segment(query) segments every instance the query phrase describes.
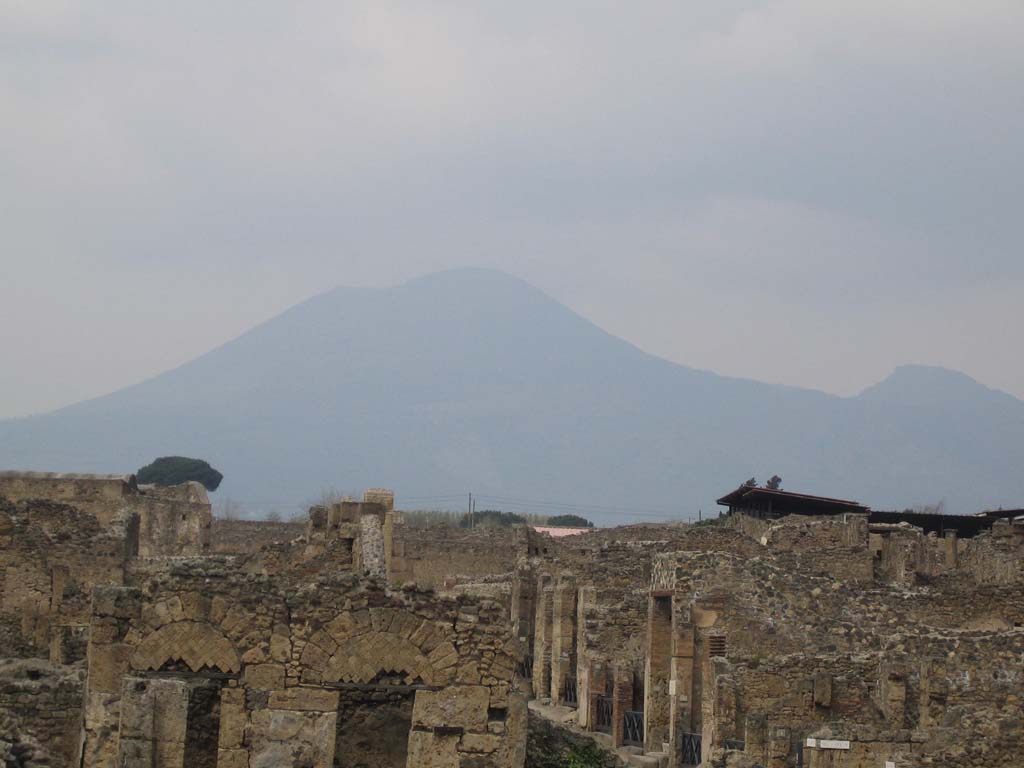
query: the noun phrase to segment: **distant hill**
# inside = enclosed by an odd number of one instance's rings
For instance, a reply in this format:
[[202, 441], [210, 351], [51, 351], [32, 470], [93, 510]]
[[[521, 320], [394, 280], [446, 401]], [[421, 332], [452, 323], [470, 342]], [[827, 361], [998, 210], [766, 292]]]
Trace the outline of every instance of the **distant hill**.
[[[209, 461], [226, 475], [218, 496], [230, 496], [252, 509], [287, 508], [328, 488], [392, 487], [413, 506], [458, 506], [451, 495], [473, 490], [506, 511], [581, 512], [598, 524], [627, 521], [646, 511], [686, 515], [714, 509], [714, 500], [749, 476], [782, 475], [785, 488], [852, 498], [881, 509], [945, 500], [950, 512], [1024, 503], [1024, 402], [985, 387], [960, 373], [917, 366], [900, 367], [888, 379], [853, 398], [726, 377], [669, 363], [612, 336], [522, 281], [492, 270], [455, 270], [387, 289], [339, 288], [313, 298], [185, 365], [127, 389], [39, 416], [0, 422], [0, 468], [91, 472], [131, 471], [160, 455], [198, 456]], [[562, 508], [549, 502], [571, 502], [587, 509]]]

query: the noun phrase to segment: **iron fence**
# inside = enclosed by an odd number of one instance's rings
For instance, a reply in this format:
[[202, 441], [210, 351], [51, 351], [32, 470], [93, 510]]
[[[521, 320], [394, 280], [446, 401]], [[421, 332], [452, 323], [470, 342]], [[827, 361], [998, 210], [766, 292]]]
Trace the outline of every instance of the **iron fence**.
[[631, 711], [627, 710], [624, 714], [624, 743], [629, 745], [640, 746], [642, 747], [644, 743], [644, 717], [642, 711]]
[[701, 763], [702, 749], [701, 734], [681, 733], [681, 745], [682, 749], [681, 762], [682, 766], [696, 766]]
[[578, 690], [576, 675], [566, 674], [564, 684], [563, 703], [574, 707], [578, 706]]
[[612, 697], [608, 696], [596, 696], [596, 707], [595, 730], [604, 732], [611, 733], [613, 720], [613, 704]]

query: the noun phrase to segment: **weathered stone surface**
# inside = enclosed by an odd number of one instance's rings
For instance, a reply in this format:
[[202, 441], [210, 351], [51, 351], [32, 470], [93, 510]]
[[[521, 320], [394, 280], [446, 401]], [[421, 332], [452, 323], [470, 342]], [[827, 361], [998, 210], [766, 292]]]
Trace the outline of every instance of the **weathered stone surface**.
[[437, 691], [421, 691], [417, 693], [413, 713], [413, 725], [430, 728], [457, 727], [472, 731], [482, 731], [486, 729], [489, 694], [488, 688], [483, 686], [459, 685]]

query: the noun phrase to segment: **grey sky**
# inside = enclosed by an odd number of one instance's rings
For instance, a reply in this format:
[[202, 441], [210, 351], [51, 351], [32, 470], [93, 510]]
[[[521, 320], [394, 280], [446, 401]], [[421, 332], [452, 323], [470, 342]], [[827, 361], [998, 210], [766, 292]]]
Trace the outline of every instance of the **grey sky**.
[[436, 269], [466, 265], [495, 266], [521, 276], [609, 330], [658, 355], [719, 372], [852, 394], [906, 361], [946, 365], [1023, 398], [1024, 194], [1024, 5], [1018, 0], [720, 0], [716, 2], [431, 2], [178, 3], [7, 0], [0, 13], [0, 418], [44, 410], [115, 389], [186, 361], [310, 295], [339, 284], [390, 284]]

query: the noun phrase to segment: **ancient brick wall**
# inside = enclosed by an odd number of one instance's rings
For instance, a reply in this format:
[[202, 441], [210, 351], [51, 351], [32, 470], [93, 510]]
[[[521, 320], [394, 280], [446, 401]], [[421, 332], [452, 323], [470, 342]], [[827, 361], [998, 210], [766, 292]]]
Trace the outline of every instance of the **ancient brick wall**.
[[[139, 686], [136, 680], [187, 673], [194, 678], [206, 676], [220, 685], [218, 766], [260, 764], [281, 755], [301, 755], [313, 765], [332, 766], [338, 729], [338, 693], [378, 686], [386, 691], [414, 690], [407, 764], [457, 767], [473, 756], [497, 768], [518, 766], [525, 741], [525, 703], [514, 687], [514, 670], [521, 658], [522, 646], [511, 638], [505, 607], [487, 601], [447, 600], [428, 592], [389, 590], [384, 583], [345, 573], [308, 580], [239, 573], [230, 561], [176, 561], [138, 588], [105, 588], [96, 591], [90, 646], [86, 766], [122, 766], [115, 738], [127, 701], [145, 713], [147, 706], [126, 698], [126, 685]], [[168, 737], [138, 736], [143, 740], [179, 743], [180, 725]], [[282, 731], [273, 725], [285, 719], [295, 725]], [[179, 702], [194, 695], [185, 691], [176, 695]], [[177, 711], [189, 711], [185, 701]]]
[[103, 525], [92, 515], [63, 504], [41, 501], [10, 502], [0, 499], [0, 636], [4, 641], [4, 656], [49, 656], [54, 633], [62, 626], [87, 626], [90, 619], [90, 594], [96, 585], [122, 583], [125, 565], [131, 550], [130, 529], [115, 523]]
[[18, 472], [2, 471], [0, 475], [0, 497], [15, 501], [40, 499], [67, 504], [93, 516], [102, 524], [106, 524], [123, 514], [128, 497], [137, 493], [138, 488], [133, 475], [78, 475], [38, 472]]
[[526, 557], [529, 545], [527, 532], [524, 527], [467, 529], [440, 526], [424, 527], [399, 524], [393, 527], [393, 552], [390, 580], [396, 584], [412, 581], [424, 585], [439, 587], [462, 580], [473, 581], [481, 577], [513, 572], [520, 557]]
[[[950, 735], [934, 729], [956, 730], [955, 740], [985, 741], [995, 751], [1011, 732], [1023, 740], [1024, 734], [1011, 713], [1019, 704], [1022, 685], [1019, 655], [1024, 636], [1020, 620], [1024, 600], [1018, 591], [976, 586], [951, 574], [909, 585], [898, 581], [866, 584], [816, 572], [798, 559], [818, 557], [814, 552], [765, 551], [761, 558], [740, 558], [724, 553], [677, 553], [660, 557], [652, 574], [653, 595], [672, 589], [674, 626], [694, 633], [693, 671], [688, 680], [675, 668], [676, 691], [699, 702], [701, 728], [708, 751], [722, 746], [728, 738], [746, 742], [747, 755], [771, 768], [788, 765], [797, 741], [823, 723], [833, 722], [888, 729], [926, 728], [938, 742], [931, 748], [936, 754]], [[784, 745], [783, 733], [793, 742], [792, 749]]]
[[1024, 524], [1014, 524], [999, 522], [990, 531], [963, 542], [961, 547], [959, 571], [968, 574], [977, 584], [1012, 585], [1024, 585]]
[[50, 473], [0, 472], [0, 497], [13, 501], [41, 500], [66, 504], [95, 518], [101, 526], [134, 524], [135, 553], [142, 557], [187, 556], [201, 555], [208, 551], [211, 520], [211, 506], [205, 490], [200, 484], [192, 482], [172, 487], [138, 486], [134, 476], [67, 475]]
[[79, 757], [85, 672], [82, 667], [65, 667], [35, 660], [0, 660], [0, 765], [47, 765], [57, 768], [77, 766]]
[[242, 520], [226, 520], [216, 518], [212, 521], [210, 539], [210, 554], [255, 554], [265, 546], [280, 542], [289, 542], [303, 535], [306, 531], [306, 522], [277, 522]]

